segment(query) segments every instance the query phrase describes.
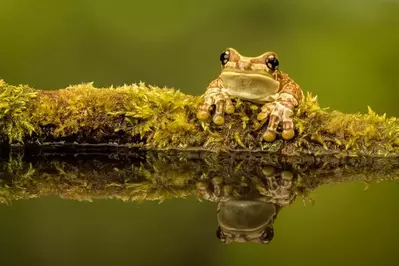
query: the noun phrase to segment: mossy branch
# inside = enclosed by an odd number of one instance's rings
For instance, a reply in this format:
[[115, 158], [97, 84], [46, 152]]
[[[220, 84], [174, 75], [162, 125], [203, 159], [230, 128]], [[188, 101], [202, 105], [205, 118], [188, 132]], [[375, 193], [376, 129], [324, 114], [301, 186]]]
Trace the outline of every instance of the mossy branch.
[[25, 149], [30, 145], [43, 149], [50, 148], [56, 153], [57, 148], [74, 143], [76, 149], [83, 145], [107, 144], [115, 148], [121, 147], [151, 149], [166, 149], [224, 151], [260, 151], [285, 155], [297, 155], [310, 154], [314, 155], [331, 154], [338, 156], [387, 156], [394, 157], [399, 155], [399, 119], [393, 117], [388, 118], [384, 115], [378, 115], [369, 108], [368, 114], [346, 114], [336, 111], [329, 111], [320, 107], [315, 97], [308, 94], [304, 102], [297, 111], [295, 118], [297, 136], [291, 141], [278, 140], [272, 143], [261, 142], [264, 125], [255, 120], [260, 106], [239, 100], [235, 101], [236, 112], [226, 117], [224, 126], [216, 126], [211, 123], [198, 121], [195, 116], [196, 110], [202, 98], [185, 94], [175, 89], [154, 87], [141, 84], [127, 85], [115, 88], [95, 88], [92, 83], [72, 86], [65, 89], [50, 91], [37, 90], [24, 85], [12, 86], [0, 80], [0, 140], [3, 152], [16, 144]]

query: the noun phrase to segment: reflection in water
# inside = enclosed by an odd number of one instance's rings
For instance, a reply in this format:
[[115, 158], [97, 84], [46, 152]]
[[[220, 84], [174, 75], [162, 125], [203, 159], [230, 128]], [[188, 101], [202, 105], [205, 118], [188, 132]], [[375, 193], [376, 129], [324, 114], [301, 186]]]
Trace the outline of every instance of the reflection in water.
[[273, 225], [281, 208], [287, 206], [294, 200], [296, 195], [293, 185], [296, 179], [293, 172], [289, 170], [281, 170], [271, 166], [265, 166], [260, 177], [243, 180], [242, 178], [238, 184], [231, 184], [221, 178], [213, 178], [209, 183], [201, 182], [197, 182], [197, 190], [201, 198], [208, 200], [217, 202], [217, 219], [219, 224], [216, 234], [219, 239], [224, 243], [239, 242], [250, 242], [267, 244], [274, 238], [274, 230]]
[[156, 200], [161, 201], [172, 198], [184, 198], [192, 196], [217, 203], [217, 237], [225, 243], [242, 242], [269, 243], [274, 237], [274, 224], [281, 209], [291, 203], [298, 197], [304, 197], [321, 185], [351, 181], [368, 182], [399, 179], [399, 158], [371, 157], [338, 158], [333, 156], [319, 156], [284, 157], [262, 153], [223, 153], [219, 154], [202, 152], [154, 152], [146, 151], [127, 157], [120, 154], [105, 155], [97, 154], [78, 154], [59, 156], [52, 154], [42, 154], [36, 157], [13, 156], [0, 161], [0, 203], [9, 203], [13, 201], [53, 195], [74, 200], [92, 200], [100, 198], [111, 198], [139, 202], [146, 200]]

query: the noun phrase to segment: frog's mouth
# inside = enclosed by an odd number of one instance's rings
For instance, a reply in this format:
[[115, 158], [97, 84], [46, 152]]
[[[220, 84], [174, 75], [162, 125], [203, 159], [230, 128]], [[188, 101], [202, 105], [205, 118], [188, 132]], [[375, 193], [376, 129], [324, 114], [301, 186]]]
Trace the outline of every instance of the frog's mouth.
[[273, 75], [267, 72], [263, 71], [246, 70], [238, 69], [231, 69], [227, 68], [222, 70], [222, 75], [229, 75], [229, 74], [233, 76], [234, 75], [244, 74], [258, 76], [265, 76], [263, 77], [274, 79]]

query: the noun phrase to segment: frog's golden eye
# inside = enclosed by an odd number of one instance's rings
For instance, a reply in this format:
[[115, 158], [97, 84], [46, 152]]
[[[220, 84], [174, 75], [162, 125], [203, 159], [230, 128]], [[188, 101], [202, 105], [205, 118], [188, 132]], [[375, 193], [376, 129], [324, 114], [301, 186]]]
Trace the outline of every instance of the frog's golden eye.
[[225, 51], [222, 53], [221, 53], [220, 57], [220, 61], [222, 65], [222, 66], [226, 65], [229, 60], [230, 56], [230, 52], [227, 50]]
[[277, 70], [279, 66], [279, 62], [275, 55], [270, 55], [266, 58], [265, 62], [268, 68], [273, 71]]
[[273, 228], [269, 228], [267, 229], [266, 229], [264, 233], [261, 235], [260, 239], [261, 243], [266, 244], [270, 243], [274, 237], [274, 232]]
[[225, 243], [226, 241], [226, 237], [222, 231], [220, 226], [218, 226], [216, 232], [216, 236], [221, 242]]

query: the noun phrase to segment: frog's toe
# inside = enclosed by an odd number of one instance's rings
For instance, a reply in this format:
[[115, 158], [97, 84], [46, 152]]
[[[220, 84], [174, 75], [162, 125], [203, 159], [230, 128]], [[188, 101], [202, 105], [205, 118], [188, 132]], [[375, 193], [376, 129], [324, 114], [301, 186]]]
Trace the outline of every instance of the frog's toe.
[[273, 142], [276, 138], [276, 136], [277, 128], [280, 122], [280, 116], [273, 113], [269, 118], [269, 122], [266, 131], [263, 136], [264, 140], [268, 142]]
[[262, 121], [262, 120], [266, 120], [269, 116], [271, 112], [272, 107], [274, 107], [270, 104], [264, 104], [266, 105], [262, 106], [261, 111], [257, 116], [257, 120]]
[[223, 95], [222, 94], [218, 94], [215, 103], [216, 108], [215, 109], [215, 113], [213, 118], [213, 122], [217, 125], [223, 125], [224, 123], [224, 117], [226, 106], [226, 101]]
[[226, 108], [225, 112], [228, 114], [233, 114], [235, 110], [235, 108], [232, 104], [231, 106], [226, 106]]
[[290, 130], [283, 130], [282, 134], [282, 138], [286, 140], [288, 140], [292, 139], [295, 135], [295, 133], [293, 129], [288, 129]]
[[289, 170], [285, 170], [281, 172], [281, 177], [283, 180], [290, 181], [293, 179], [294, 175], [295, 174], [291, 171]]
[[292, 117], [293, 117], [293, 111], [289, 109], [286, 109], [283, 113], [283, 127], [282, 138], [286, 140], [290, 140], [291, 139], [295, 136], [294, 125]]
[[232, 194], [233, 188], [231, 185], [227, 185], [223, 186], [223, 192], [224, 196], [227, 196]]
[[199, 120], [205, 120], [209, 118], [210, 117], [210, 113], [209, 110], [212, 105], [214, 101], [212, 96], [207, 96], [209, 97], [205, 97], [204, 103], [199, 106], [196, 115]]
[[208, 119], [210, 115], [209, 111], [199, 110], [198, 110], [196, 115], [199, 120], [204, 120]]
[[267, 118], [269, 114], [268, 113], [260, 112], [257, 116], [257, 120], [261, 121], [267, 119]]
[[223, 125], [224, 123], [224, 117], [221, 115], [215, 115], [213, 118], [213, 122], [217, 125]]
[[231, 100], [228, 96], [225, 96], [225, 100], [226, 104], [225, 111], [227, 114], [233, 114], [235, 110], [235, 108]]
[[265, 166], [262, 170], [262, 173], [267, 177], [274, 176], [276, 172], [276, 168], [270, 165], [267, 165], [269, 166]]
[[202, 182], [200, 181], [196, 183], [196, 188], [200, 190], [203, 190], [207, 189], [208, 185], [206, 182]]
[[273, 142], [276, 138], [276, 133], [272, 131], [268, 130], [266, 130], [266, 131], [263, 135], [263, 139], [268, 142]]

